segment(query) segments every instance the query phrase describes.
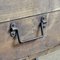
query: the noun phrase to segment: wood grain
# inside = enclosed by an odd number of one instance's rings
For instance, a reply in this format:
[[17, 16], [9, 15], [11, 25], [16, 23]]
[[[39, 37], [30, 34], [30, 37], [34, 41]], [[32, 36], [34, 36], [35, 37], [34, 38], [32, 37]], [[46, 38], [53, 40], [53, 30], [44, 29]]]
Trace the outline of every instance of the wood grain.
[[9, 21], [15, 19], [29, 16], [43, 13], [57, 10], [60, 10], [60, 0], [52, 0], [54, 1], [50, 0], [32, 0], [34, 1], [30, 0], [17, 0], [19, 1], [14, 0], [10, 1], [11, 0], [0, 0], [0, 22]]
[[[51, 13], [47, 14], [47, 22], [48, 22], [45, 33], [46, 36], [44, 38], [38, 39], [34, 41], [24, 43], [20, 44], [16, 41], [18, 40], [13, 40], [12, 37], [11, 38], [8, 32], [10, 23], [10, 22], [1, 23], [0, 26], [0, 60], [17, 60], [17, 59], [26, 57], [31, 55], [37, 53], [44, 51], [53, 47], [59, 44], [60, 44], [60, 26], [59, 28], [60, 24], [60, 12], [54, 12], [56, 13]], [[20, 20], [17, 20], [18, 23]]]

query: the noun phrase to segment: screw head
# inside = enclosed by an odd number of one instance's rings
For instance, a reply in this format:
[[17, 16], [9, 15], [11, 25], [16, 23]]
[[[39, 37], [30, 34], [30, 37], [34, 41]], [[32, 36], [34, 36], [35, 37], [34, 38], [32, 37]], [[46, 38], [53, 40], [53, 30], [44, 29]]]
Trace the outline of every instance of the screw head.
[[16, 37], [16, 33], [17, 32], [13, 31], [10, 33], [11, 37], [15, 38]]

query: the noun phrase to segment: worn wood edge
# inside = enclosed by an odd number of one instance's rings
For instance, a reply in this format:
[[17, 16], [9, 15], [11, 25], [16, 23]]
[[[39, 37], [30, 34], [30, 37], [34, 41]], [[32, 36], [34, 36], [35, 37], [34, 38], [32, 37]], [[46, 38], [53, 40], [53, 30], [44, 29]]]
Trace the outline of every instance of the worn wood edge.
[[0, 15], [0, 23], [9, 21], [21, 19], [19, 18], [25, 18], [34, 16], [39, 15], [51, 13], [58, 12], [60, 12], [60, 9], [56, 9], [54, 10], [49, 11], [45, 12], [37, 11], [36, 10], [34, 11], [30, 10], [21, 12], [20, 11], [13, 13], [6, 14], [2, 15]]
[[59, 44], [55, 46], [47, 49], [47, 50], [40, 52], [36, 53], [26, 57], [24, 57], [20, 59], [17, 60], [23, 60], [24, 59], [28, 60], [32, 60], [41, 56], [43, 56], [53, 52], [60, 49], [60, 44]]
[[38, 57], [46, 55], [55, 51], [60, 49], [59, 46], [60, 48], [60, 44], [59, 44], [55, 46], [46, 50], [35, 54], [36, 55], [31, 55], [29, 58], [30, 60]]

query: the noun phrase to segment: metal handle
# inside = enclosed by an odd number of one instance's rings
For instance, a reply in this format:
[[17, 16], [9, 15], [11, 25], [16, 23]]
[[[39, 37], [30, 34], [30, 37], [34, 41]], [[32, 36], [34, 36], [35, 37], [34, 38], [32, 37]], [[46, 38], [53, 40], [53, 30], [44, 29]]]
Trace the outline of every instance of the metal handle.
[[18, 29], [16, 25], [16, 23], [12, 23], [11, 22], [9, 31], [11, 38], [12, 36], [14, 40], [17, 36], [18, 39], [18, 42], [21, 43], [20, 40], [19, 36]]
[[44, 36], [44, 33], [43, 28], [47, 27], [46, 26], [46, 23], [48, 22], [46, 22], [44, 17], [41, 17], [40, 20], [40, 22], [38, 26], [38, 32], [40, 27], [41, 29], [41, 35]]

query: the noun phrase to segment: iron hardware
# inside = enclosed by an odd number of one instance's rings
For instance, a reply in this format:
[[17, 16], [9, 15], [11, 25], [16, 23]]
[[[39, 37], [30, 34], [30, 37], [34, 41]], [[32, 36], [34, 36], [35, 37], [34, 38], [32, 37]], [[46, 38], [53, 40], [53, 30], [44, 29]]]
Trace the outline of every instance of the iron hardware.
[[11, 22], [9, 31], [11, 38], [12, 36], [14, 40], [15, 39], [18, 38], [18, 42], [21, 43], [20, 40], [18, 30], [16, 23], [12, 23]]
[[38, 26], [38, 32], [41, 27], [41, 35], [44, 36], [44, 34], [43, 30], [46, 26], [47, 22], [46, 22], [44, 17], [41, 17], [40, 20], [40, 22]]

